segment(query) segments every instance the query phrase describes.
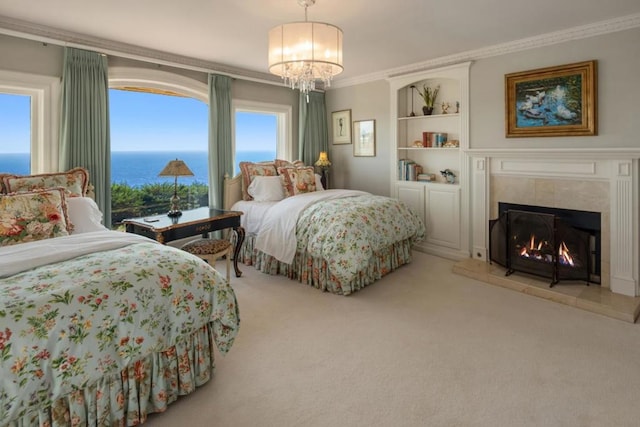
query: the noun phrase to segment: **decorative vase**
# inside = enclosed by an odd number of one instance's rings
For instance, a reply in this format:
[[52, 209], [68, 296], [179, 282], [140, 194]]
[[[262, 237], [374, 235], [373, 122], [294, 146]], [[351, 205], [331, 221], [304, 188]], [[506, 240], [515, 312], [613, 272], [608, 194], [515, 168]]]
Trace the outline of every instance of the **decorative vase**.
[[431, 115], [433, 112], [433, 107], [423, 106], [422, 108], [424, 116], [425, 115]]

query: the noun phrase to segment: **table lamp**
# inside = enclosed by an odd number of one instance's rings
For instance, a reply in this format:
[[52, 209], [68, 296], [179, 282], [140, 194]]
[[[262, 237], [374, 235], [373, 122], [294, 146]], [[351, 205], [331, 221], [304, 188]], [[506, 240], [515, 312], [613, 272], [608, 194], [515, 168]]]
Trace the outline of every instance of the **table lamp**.
[[315, 166], [320, 167], [322, 174], [322, 183], [325, 189], [328, 187], [328, 170], [331, 165], [331, 163], [328, 158], [327, 152], [320, 152], [318, 160], [315, 162]]
[[182, 160], [175, 159], [170, 161], [157, 176], [172, 176], [175, 178], [174, 185], [174, 193], [170, 200], [171, 207], [167, 215], [173, 218], [181, 216], [182, 214], [179, 207], [179, 198], [177, 194], [177, 180], [178, 176], [194, 176], [193, 172], [188, 167]]

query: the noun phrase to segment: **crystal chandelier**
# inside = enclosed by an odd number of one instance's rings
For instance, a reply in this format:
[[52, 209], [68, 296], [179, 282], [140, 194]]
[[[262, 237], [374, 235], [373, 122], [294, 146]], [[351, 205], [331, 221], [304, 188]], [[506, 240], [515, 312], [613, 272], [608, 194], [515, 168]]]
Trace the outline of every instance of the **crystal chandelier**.
[[269, 72], [282, 77], [286, 84], [293, 89], [297, 89], [306, 94], [315, 89], [316, 80], [323, 80], [325, 87], [330, 86], [332, 77], [343, 71], [343, 58], [342, 47], [343, 33], [341, 29], [331, 24], [307, 21], [307, 8], [315, 4], [315, 0], [297, 0], [298, 4], [305, 8], [305, 21], [283, 24], [273, 28], [269, 32]]

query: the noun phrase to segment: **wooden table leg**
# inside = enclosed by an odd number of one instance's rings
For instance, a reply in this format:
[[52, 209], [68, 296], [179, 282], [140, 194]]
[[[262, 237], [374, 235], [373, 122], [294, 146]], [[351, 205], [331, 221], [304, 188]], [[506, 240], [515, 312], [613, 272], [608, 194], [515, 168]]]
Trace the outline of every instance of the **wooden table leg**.
[[236, 233], [236, 242], [234, 250], [234, 258], [233, 260], [236, 277], [241, 277], [242, 273], [238, 267], [238, 258], [242, 244], [245, 238], [245, 231], [243, 227], [240, 226], [233, 229]]

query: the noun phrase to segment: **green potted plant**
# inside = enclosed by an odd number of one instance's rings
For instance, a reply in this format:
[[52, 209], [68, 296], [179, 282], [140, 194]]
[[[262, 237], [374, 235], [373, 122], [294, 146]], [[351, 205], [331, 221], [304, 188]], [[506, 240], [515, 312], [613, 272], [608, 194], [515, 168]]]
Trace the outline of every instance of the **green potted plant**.
[[417, 89], [419, 94], [423, 99], [424, 103], [423, 110], [424, 115], [430, 115], [433, 113], [433, 109], [435, 104], [440, 87], [439, 85], [434, 88], [429, 87], [425, 83], [422, 90]]

